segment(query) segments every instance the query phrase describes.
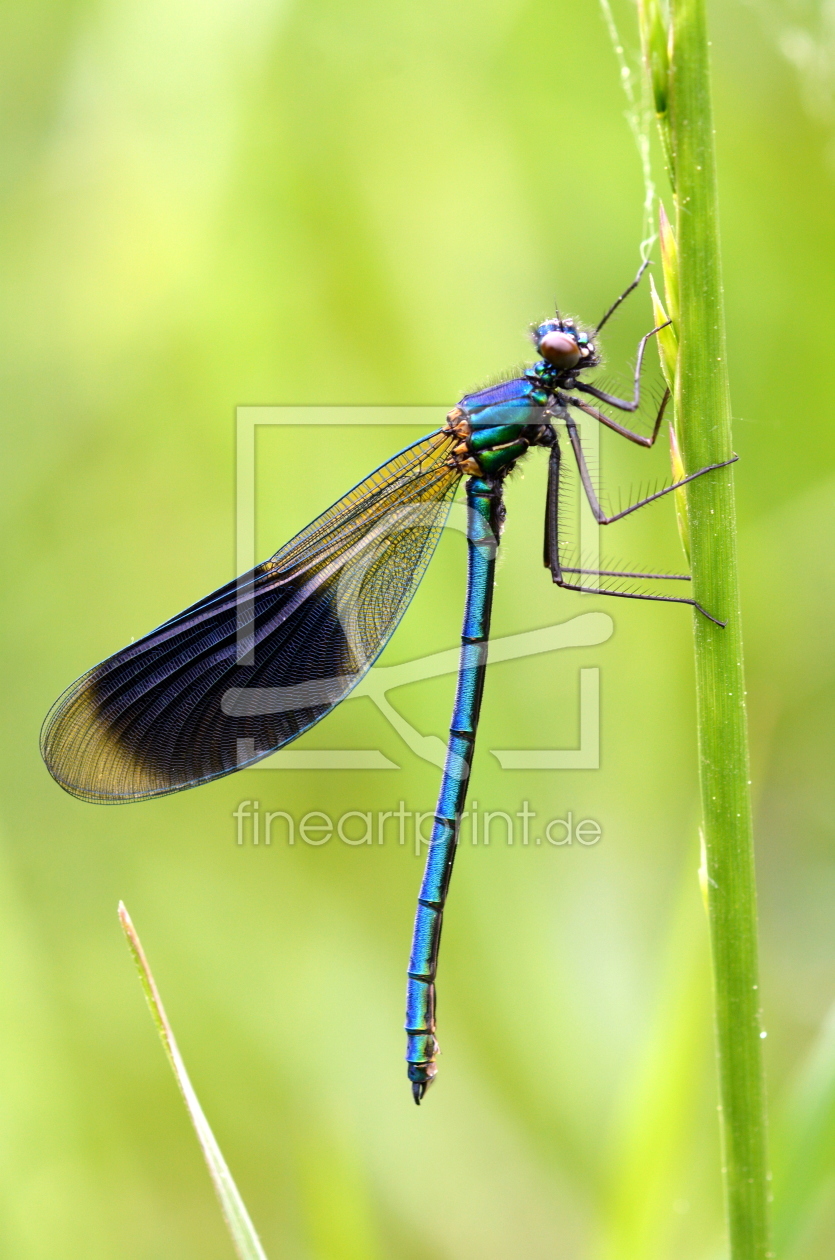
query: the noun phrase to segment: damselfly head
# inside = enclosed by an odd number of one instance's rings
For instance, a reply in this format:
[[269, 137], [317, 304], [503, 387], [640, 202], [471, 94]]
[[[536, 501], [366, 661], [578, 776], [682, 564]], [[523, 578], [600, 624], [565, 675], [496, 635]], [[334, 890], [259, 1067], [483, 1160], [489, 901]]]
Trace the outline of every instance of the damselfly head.
[[550, 365], [562, 370], [568, 370], [576, 366], [584, 356], [579, 341], [579, 336], [573, 321], [569, 319], [563, 320], [556, 319], [548, 321], [535, 329], [534, 336], [537, 352]]
[[581, 333], [572, 319], [560, 319], [558, 314], [557, 319], [549, 319], [532, 330], [534, 342], [538, 354], [553, 368], [557, 368], [559, 372], [569, 372], [579, 364], [583, 367], [594, 367], [597, 362], [594, 352], [594, 348], [586, 333]]

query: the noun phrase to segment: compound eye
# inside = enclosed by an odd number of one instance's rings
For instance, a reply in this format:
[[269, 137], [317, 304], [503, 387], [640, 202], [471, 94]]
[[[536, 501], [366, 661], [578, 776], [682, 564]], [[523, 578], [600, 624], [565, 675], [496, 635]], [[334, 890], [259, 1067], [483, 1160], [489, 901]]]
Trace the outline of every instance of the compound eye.
[[552, 331], [544, 335], [538, 343], [538, 351], [545, 360], [553, 366], [563, 369], [569, 369], [577, 365], [581, 356], [580, 350], [574, 338], [562, 332]]

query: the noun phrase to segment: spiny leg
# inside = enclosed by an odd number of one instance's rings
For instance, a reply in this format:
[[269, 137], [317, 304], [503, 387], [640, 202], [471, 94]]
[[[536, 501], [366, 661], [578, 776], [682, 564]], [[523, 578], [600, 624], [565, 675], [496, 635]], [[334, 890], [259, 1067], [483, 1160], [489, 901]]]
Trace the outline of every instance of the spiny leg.
[[574, 420], [567, 414], [566, 425], [585, 493], [593, 513], [598, 524], [606, 525], [621, 519], [642, 507], [666, 495], [708, 472], [724, 467], [737, 461], [738, 456], [734, 455], [731, 459], [706, 466], [678, 481], [640, 500], [617, 513], [610, 515], [604, 513], [593, 486]]
[[650, 264], [650, 260], [646, 259], [641, 265], [635, 278], [616, 300], [606, 312], [594, 330], [596, 335], [618, 308], [627, 296], [637, 288], [645, 271]]
[[577, 398], [566, 395], [562, 396], [566, 402], [584, 412], [615, 432], [642, 447], [650, 448], [655, 444], [670, 395], [669, 389], [665, 389], [654, 424], [652, 435], [648, 437], [629, 429], [603, 413], [597, 408]]
[[[544, 566], [554, 571], [551, 558], [558, 555], [552, 547], [552, 539], [557, 536], [558, 518], [560, 451], [556, 438], [550, 448], [548, 480], [547, 484], [544, 541]], [[623, 571], [576, 568], [561, 565], [557, 557], [555, 566], [560, 573], [566, 573], [606, 577], [623, 577], [646, 580], [676, 580], [691, 581], [690, 575], [638, 573], [631, 571]]]
[[727, 623], [710, 614], [705, 608], [694, 599], [688, 598], [637, 592], [630, 592], [620, 591], [571, 583], [554, 578], [555, 583], [564, 589], [579, 591], [588, 594], [595, 594], [616, 597], [662, 602], [675, 602], [690, 605], [718, 627], [725, 628]]
[[621, 399], [584, 382], [578, 380], [575, 385], [579, 390], [590, 394], [598, 399], [623, 411], [635, 412], [640, 405], [641, 379], [642, 367], [646, 344], [650, 338], [671, 324], [669, 320], [646, 333], [639, 343], [633, 385], [633, 400], [627, 400]]
[[[689, 604], [718, 626], [724, 628], [725, 623], [713, 616], [692, 598], [608, 590], [601, 587], [590, 587], [566, 580], [565, 573], [580, 573], [592, 576], [622, 576], [614, 571], [563, 569], [559, 557], [558, 511], [559, 491], [559, 468], [560, 460], [559, 449], [555, 442], [550, 451], [546, 506], [546, 523], [544, 557], [545, 565], [550, 571], [555, 584], [565, 589], [617, 597]], [[580, 469], [582, 477], [583, 469], [588, 479], [588, 472], [583, 459]], [[628, 574], [632, 577], [651, 577], [655, 575]]]
[[544, 541], [543, 559], [545, 567], [550, 568], [553, 574], [552, 556], [556, 554], [552, 548], [552, 538], [558, 537], [559, 476], [560, 468], [560, 450], [558, 442], [554, 433], [554, 439], [549, 452], [549, 462], [546, 498]]
[[562, 573], [568, 573], [606, 577], [620, 577], [644, 580], [674, 580], [691, 581], [690, 575], [674, 574], [642, 573], [630, 571], [621, 571], [579, 568], [562, 566]]

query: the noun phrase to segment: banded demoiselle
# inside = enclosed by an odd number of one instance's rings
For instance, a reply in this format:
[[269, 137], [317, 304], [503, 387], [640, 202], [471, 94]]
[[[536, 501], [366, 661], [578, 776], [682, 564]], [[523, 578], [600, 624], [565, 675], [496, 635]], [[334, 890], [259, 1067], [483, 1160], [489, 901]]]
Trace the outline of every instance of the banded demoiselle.
[[586, 382], [584, 374], [601, 364], [595, 337], [625, 296], [635, 288], [645, 267], [592, 331], [558, 315], [531, 330], [538, 359], [525, 373], [463, 396], [440, 429], [408, 447], [372, 473], [267, 560], [85, 673], [56, 701], [43, 726], [40, 749], [51, 774], [71, 795], [95, 803], [132, 802], [181, 791], [245, 768], [284, 746], [319, 721], [352, 690], [384, 648], [413, 596], [435, 548], [457, 487], [466, 476], [468, 571], [459, 671], [449, 739], [424, 878], [420, 889], [408, 975], [406, 1031], [408, 1074], [418, 1104], [436, 1073], [435, 982], [442, 922], [472, 761], [485, 675], [496, 555], [504, 518], [503, 481], [534, 446], [549, 450], [543, 562], [557, 586], [615, 596], [689, 603], [710, 620], [722, 624], [691, 598], [624, 589], [618, 582], [671, 576], [566, 565], [560, 530], [560, 432], [566, 436], [592, 511], [599, 524], [610, 524], [722, 464], [708, 465], [608, 516], [593, 487], [572, 409], [578, 409], [637, 445], [654, 446], [669, 396], [665, 391], [649, 436], [630, 430], [589, 401], [626, 413], [638, 411], [644, 350], [655, 328], [639, 342], [632, 400], [621, 399]]

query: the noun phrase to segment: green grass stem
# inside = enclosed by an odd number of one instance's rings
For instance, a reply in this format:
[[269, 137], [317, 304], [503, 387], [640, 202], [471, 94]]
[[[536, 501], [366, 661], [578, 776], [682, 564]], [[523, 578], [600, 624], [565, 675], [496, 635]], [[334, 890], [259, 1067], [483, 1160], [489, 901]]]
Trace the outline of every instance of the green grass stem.
[[[725, 1193], [731, 1260], [763, 1260], [770, 1255], [766, 1131], [758, 975], [757, 914], [737, 561], [733, 466], [700, 477], [686, 488], [694, 598], [709, 612], [727, 623], [723, 630], [698, 614], [694, 616], [698, 736], [714, 990]], [[676, 383], [676, 425], [685, 467], [689, 472], [732, 457], [731, 420], [726, 354], [705, 0], [671, 0], [668, 105], [661, 133], [667, 128], [674, 169], [680, 305]]]

